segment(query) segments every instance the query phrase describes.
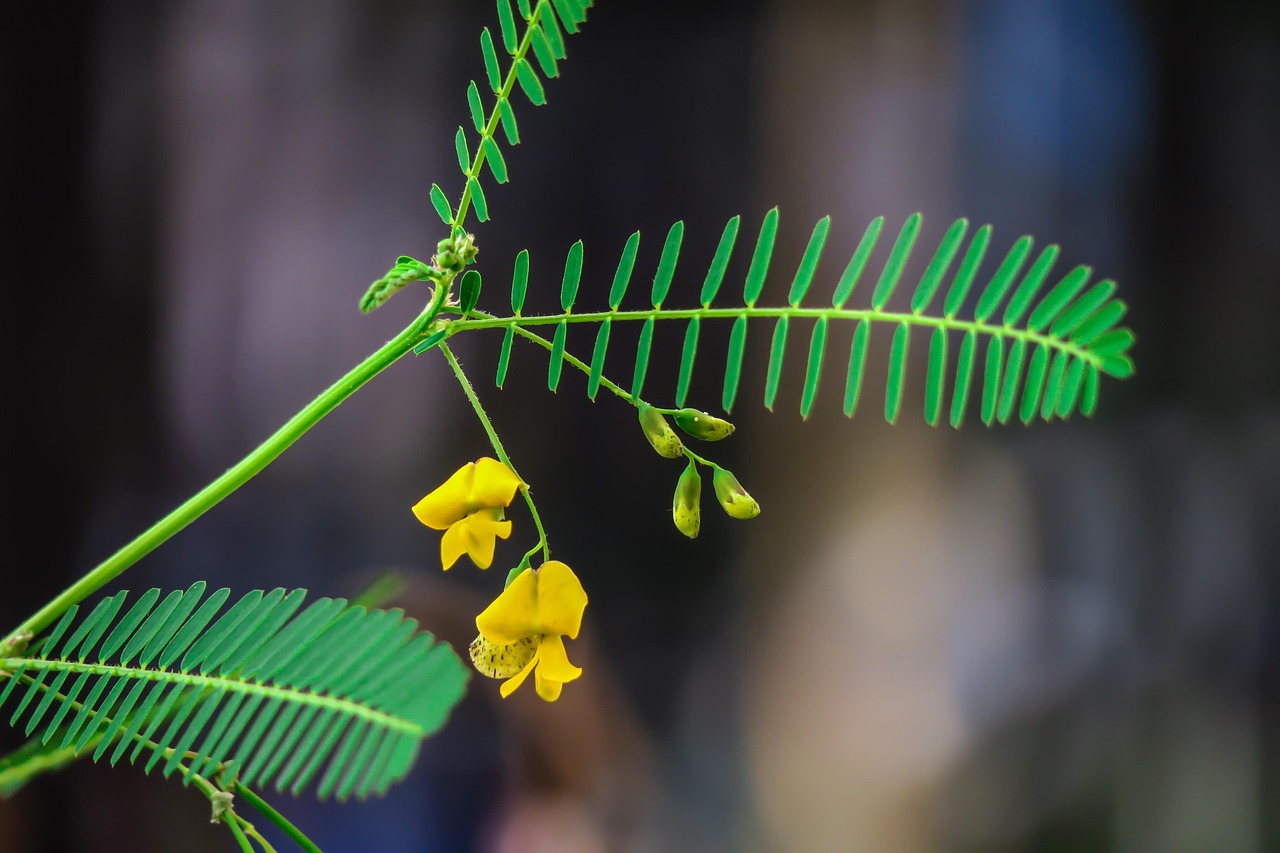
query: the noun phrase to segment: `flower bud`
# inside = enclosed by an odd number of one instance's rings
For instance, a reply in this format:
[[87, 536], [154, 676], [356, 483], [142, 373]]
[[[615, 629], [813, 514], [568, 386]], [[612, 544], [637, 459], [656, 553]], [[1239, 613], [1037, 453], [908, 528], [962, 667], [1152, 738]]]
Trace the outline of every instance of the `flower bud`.
[[715, 466], [713, 474], [713, 487], [718, 501], [729, 516], [739, 519], [749, 519], [759, 515], [760, 505], [741, 485], [735, 476], [728, 470]]
[[673, 417], [678, 427], [693, 437], [707, 441], [716, 441], [727, 437], [734, 432], [735, 426], [726, 420], [712, 416], [707, 413], [691, 408], [683, 408], [673, 413]]
[[691, 539], [696, 538], [700, 530], [700, 513], [701, 477], [694, 462], [690, 461], [689, 465], [681, 475], [677, 484], [673, 502], [673, 519], [676, 527], [686, 536]]
[[649, 442], [660, 455], [667, 458], [676, 458], [682, 454], [683, 448], [679, 438], [660, 412], [647, 405], [642, 405], [639, 409], [639, 421]]

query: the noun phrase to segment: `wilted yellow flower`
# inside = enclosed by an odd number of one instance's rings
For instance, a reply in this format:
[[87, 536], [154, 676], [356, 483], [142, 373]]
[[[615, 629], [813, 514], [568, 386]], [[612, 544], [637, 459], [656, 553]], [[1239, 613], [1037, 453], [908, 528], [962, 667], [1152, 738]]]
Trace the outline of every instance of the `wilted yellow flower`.
[[537, 694], [546, 701], [556, 701], [565, 683], [577, 679], [583, 671], [568, 661], [562, 637], [577, 638], [588, 599], [579, 580], [567, 565], [559, 561], [547, 561], [537, 570], [527, 569], [515, 578], [494, 602], [475, 619], [480, 635], [470, 646], [471, 657], [478, 671], [493, 678], [508, 678], [500, 687], [501, 696], [508, 697], [533, 671]]
[[441, 541], [441, 556], [443, 568], [448, 570], [462, 554], [467, 553], [478, 567], [485, 569], [491, 565], [497, 538], [509, 538], [512, 522], [504, 520], [504, 508], [510, 504], [516, 492], [523, 484], [511, 469], [496, 459], [483, 457], [473, 463], [469, 463], [458, 470], [442, 485], [427, 495], [413, 507], [414, 514], [423, 524], [433, 529], [446, 531]]

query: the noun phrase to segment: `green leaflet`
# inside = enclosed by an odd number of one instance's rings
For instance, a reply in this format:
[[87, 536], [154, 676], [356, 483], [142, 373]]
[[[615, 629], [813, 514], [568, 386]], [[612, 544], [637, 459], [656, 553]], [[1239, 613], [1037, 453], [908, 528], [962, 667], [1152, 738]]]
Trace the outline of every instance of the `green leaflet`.
[[1065, 352], [1058, 350], [1054, 356], [1048, 372], [1039, 413], [1041, 418], [1047, 421], [1051, 419], [1055, 412], [1063, 391], [1069, 357]]
[[1022, 394], [1019, 416], [1024, 424], [1030, 423], [1036, 416], [1044, 389], [1049, 352], [1047, 347], [1041, 345], [1036, 347], [1029, 364]]
[[947, 359], [946, 344], [946, 335], [941, 328], [936, 328], [930, 342], [925, 399], [925, 417], [930, 426], [936, 426], [941, 416]]
[[895, 289], [918, 234], [922, 216], [917, 212], [906, 220], [892, 249], [890, 255], [874, 290], [871, 303], [873, 310], [880, 311], [886, 306]]
[[764, 406], [772, 412], [780, 380], [788, 331], [789, 317], [783, 316], [778, 319], [775, 325], [771, 346], [766, 378]]
[[697, 349], [701, 322], [699, 318], [695, 317], [690, 319], [687, 327], [683, 345], [675, 400], [677, 407], [684, 407], [686, 401]]
[[[204, 583], [160, 599], [160, 590], [149, 590], [117, 621], [129, 592], [104, 598], [60, 647], [58, 642], [78, 616], [78, 606], [68, 610], [43, 645], [4, 660], [3, 669], [16, 673], [2, 695], [22, 694], [21, 711], [26, 714], [38, 694], [42, 699], [28, 718], [41, 729], [40, 746], [28, 745], [14, 761], [0, 762], [0, 786], [7, 767], [20, 781], [45, 766], [59, 766], [71, 755], [91, 748], [96, 761], [114, 744], [113, 763], [132, 745], [131, 761], [147, 752], [146, 770], [196, 772], [235, 760], [246, 783], [254, 777], [300, 792], [325, 768], [346, 782], [321, 794], [344, 797], [381, 793], [406, 773], [422, 739], [440, 727], [465, 686], [467, 671], [448, 647], [440, 645], [397, 610], [385, 612], [346, 607], [343, 600], [321, 599], [301, 611], [306, 591], [253, 591], [222, 612], [229, 591], [219, 590], [204, 599]], [[329, 729], [358, 720], [401, 757], [388, 763], [337, 754]], [[287, 733], [278, 724], [286, 717], [297, 722]], [[43, 715], [51, 703], [59, 709], [51, 719]], [[52, 684], [41, 676], [57, 674]]]
[[511, 299], [512, 309], [515, 315], [519, 316], [522, 310], [526, 295], [529, 267], [529, 255], [528, 250], [521, 250], [516, 257], [513, 270], [512, 295]]
[[975, 331], [969, 331], [963, 338], [957, 362], [955, 389], [953, 394], [950, 421], [953, 428], [958, 429], [962, 425], [971, 386], [977, 335]]
[[802, 393], [801, 412], [801, 417], [806, 420], [811, 412], [815, 400], [820, 378], [827, 334], [828, 322], [827, 317], [821, 317], [815, 324], [812, 331], [804, 385]]
[[466, 94], [470, 113], [476, 133], [483, 133], [485, 125], [485, 118], [477, 84], [473, 79], [468, 86]]
[[1059, 247], [1054, 244], [1045, 248], [1007, 304], [1003, 319], [1004, 325], [1016, 325], [1021, 321], [1033, 298], [1046, 279], [1059, 254]]
[[817, 223], [814, 228], [792, 285], [788, 301], [793, 307], [798, 307], [802, 302], [811, 284], [827, 238], [831, 221], [830, 216], [826, 216]]
[[964, 302], [989, 244], [991, 228], [988, 224], [980, 228], [975, 234], [963, 259], [946, 297], [944, 304], [944, 315], [950, 319], [958, 313]]
[[488, 214], [487, 201], [479, 180], [476, 178], [470, 178], [468, 184], [477, 217], [480, 222], [484, 222], [488, 220]]
[[553, 392], [557, 390], [562, 370], [567, 331], [567, 325], [566, 321], [561, 321], [556, 328], [548, 368], [548, 389]]
[[775, 207], [768, 212], [764, 218], [748, 272], [744, 293], [744, 302], [749, 307], [754, 305], [762, 292], [775, 241], [778, 224], [778, 209]]
[[654, 321], [651, 317], [643, 325], [637, 348], [631, 393], [633, 398], [639, 398], [641, 394], [648, 367], [654, 327]]
[[482, 284], [482, 280], [478, 271], [472, 269], [464, 272], [461, 278], [459, 287], [460, 311], [465, 315], [470, 313], [475, 307], [478, 302]]
[[1012, 413], [1014, 404], [1017, 399], [1027, 343], [1021, 338], [1013, 342], [1006, 362], [1003, 383], [1000, 394], [997, 412], [997, 418], [1002, 423], [1006, 423]]
[[430, 198], [433, 206], [445, 225], [451, 225], [454, 215], [451, 207], [443, 191], [437, 184], [433, 184], [430, 193]]
[[470, 170], [471, 162], [464, 129], [460, 125], [455, 135], [455, 149], [459, 166], [464, 176], [468, 174]]
[[532, 29], [531, 42], [535, 56], [545, 76], [553, 78], [559, 76], [558, 64], [546, 35], [539, 26]]
[[1071, 359], [1057, 404], [1055, 415], [1061, 418], [1066, 418], [1073, 412], [1079, 403], [1085, 371], [1085, 363], [1079, 359]]
[[991, 425], [995, 417], [999, 394], [1003, 363], [1003, 338], [993, 337], [988, 342], [981, 405], [981, 419], [987, 426]]
[[[497, 9], [504, 48], [508, 54], [514, 55], [517, 51], [518, 41], [514, 19], [510, 5], [510, 0], [496, 0]], [[522, 13], [526, 19], [530, 16], [522, 6]]]
[[865, 368], [866, 355], [869, 339], [870, 322], [865, 320], [859, 323], [852, 338], [843, 409], [845, 416], [852, 418], [856, 409]]
[[735, 321], [731, 334], [727, 356], [722, 399], [722, 407], [725, 412], [730, 412], [736, 396], [740, 381], [745, 344], [747, 325], [746, 316], [741, 316]]
[[912, 299], [911, 306], [912, 313], [919, 315], [927, 308], [960, 246], [968, 227], [968, 220], [963, 218], [955, 221], [947, 230], [939, 247], [921, 279]]
[[636, 231], [628, 239], [617, 267], [611, 288], [608, 303], [611, 310], [617, 310], [620, 305], [630, 281], [636, 259], [640, 237], [640, 232]]
[[583, 260], [583, 244], [580, 239], [570, 247], [567, 257], [562, 280], [561, 302], [565, 313], [570, 312], [576, 299], [581, 275]]
[[906, 369], [909, 345], [910, 325], [902, 322], [895, 331], [891, 347], [886, 395], [885, 416], [888, 423], [896, 423], [900, 412], [903, 394], [903, 383]]
[[655, 308], [660, 308], [666, 297], [672, 281], [683, 237], [684, 225], [683, 221], [677, 221], [668, 232], [663, 248], [652, 290], [652, 303]]
[[595, 342], [588, 380], [588, 397], [594, 401], [601, 383], [603, 367], [607, 351], [612, 321], [607, 317], [600, 325]]
[[517, 80], [522, 90], [533, 105], [538, 106], [545, 104], [546, 100], [544, 89], [536, 73], [526, 59], [522, 57], [516, 63]]
[[[502, 88], [501, 74], [497, 56], [489, 29], [487, 27], [482, 30], [481, 37], [481, 48], [486, 72], [486, 76], [492, 92], [499, 93]], [[506, 4], [506, 0], [497, 0], [500, 11], [505, 5], [509, 21], [510, 19], [510, 7]], [[505, 41], [507, 33], [504, 27], [503, 36]], [[513, 29], [514, 23], [510, 22]]]
[[733, 249], [735, 244], [740, 224], [740, 216], [734, 216], [726, 224], [719, 242], [710, 267], [704, 281], [700, 297], [701, 304], [705, 307], [709, 307], [715, 298], [722, 282]]
[[884, 217], [878, 217], [869, 224], [839, 282], [833, 295], [832, 306], [838, 309], [842, 308], [851, 295], [876, 243], [884, 221]]
[[500, 184], [506, 183], [508, 179], [507, 169], [504, 157], [495, 139], [489, 135], [482, 138], [482, 148], [485, 154], [486, 161], [496, 181]]
[[1025, 236], [1019, 239], [995, 272], [992, 278], [980, 296], [975, 312], [975, 320], [984, 321], [990, 317], [1003, 299], [1030, 251], [1033, 242], [1031, 238]]

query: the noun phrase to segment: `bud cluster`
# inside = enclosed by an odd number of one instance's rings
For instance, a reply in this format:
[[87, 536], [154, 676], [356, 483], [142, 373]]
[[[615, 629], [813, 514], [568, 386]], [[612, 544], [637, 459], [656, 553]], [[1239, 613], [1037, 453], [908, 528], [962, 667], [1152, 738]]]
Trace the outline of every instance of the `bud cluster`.
[[696, 409], [661, 410], [646, 404], [640, 404], [638, 413], [639, 421], [646, 439], [658, 454], [666, 458], [686, 456], [689, 460], [677, 483], [672, 510], [674, 524], [680, 532], [691, 539], [697, 537], [701, 524], [700, 506], [702, 481], [697, 465], [702, 464], [712, 468], [712, 484], [717, 500], [727, 515], [739, 519], [752, 519], [760, 513], [760, 505], [742, 486], [733, 473], [689, 451], [663, 415], [669, 414], [678, 428], [689, 436], [705, 441], [718, 441], [731, 435], [736, 427], [730, 422]]

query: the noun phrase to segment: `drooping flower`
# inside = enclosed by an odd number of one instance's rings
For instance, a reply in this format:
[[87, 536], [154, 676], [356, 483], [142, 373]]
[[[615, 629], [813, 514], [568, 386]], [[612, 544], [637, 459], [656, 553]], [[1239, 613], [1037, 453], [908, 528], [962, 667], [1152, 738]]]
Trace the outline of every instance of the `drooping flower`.
[[566, 564], [555, 560], [544, 563], [539, 569], [525, 569], [475, 620], [480, 634], [470, 646], [471, 658], [478, 671], [491, 677], [508, 679], [500, 686], [501, 696], [508, 697], [533, 672], [537, 694], [546, 701], [555, 701], [560, 695], [564, 683], [577, 679], [583, 671], [568, 660], [562, 637], [576, 638], [580, 629], [584, 610], [588, 600], [579, 580]]
[[509, 538], [511, 531], [511, 522], [504, 519], [504, 508], [510, 504], [516, 492], [523, 484], [510, 468], [493, 458], [483, 457], [474, 462], [464, 465], [443, 484], [427, 495], [412, 508], [415, 515], [423, 524], [433, 529], [446, 531], [441, 541], [441, 556], [443, 568], [447, 571], [465, 552], [479, 568], [486, 569], [491, 565], [497, 538]]
[[756, 517], [760, 512], [759, 504], [741, 485], [735, 476], [727, 470], [715, 465], [713, 473], [713, 487], [718, 501], [729, 516], [739, 519], [748, 519]]
[[700, 530], [700, 517], [701, 477], [693, 460], [690, 460], [688, 465], [679, 478], [673, 500], [673, 520], [676, 527], [686, 536], [691, 539], [696, 538]]

